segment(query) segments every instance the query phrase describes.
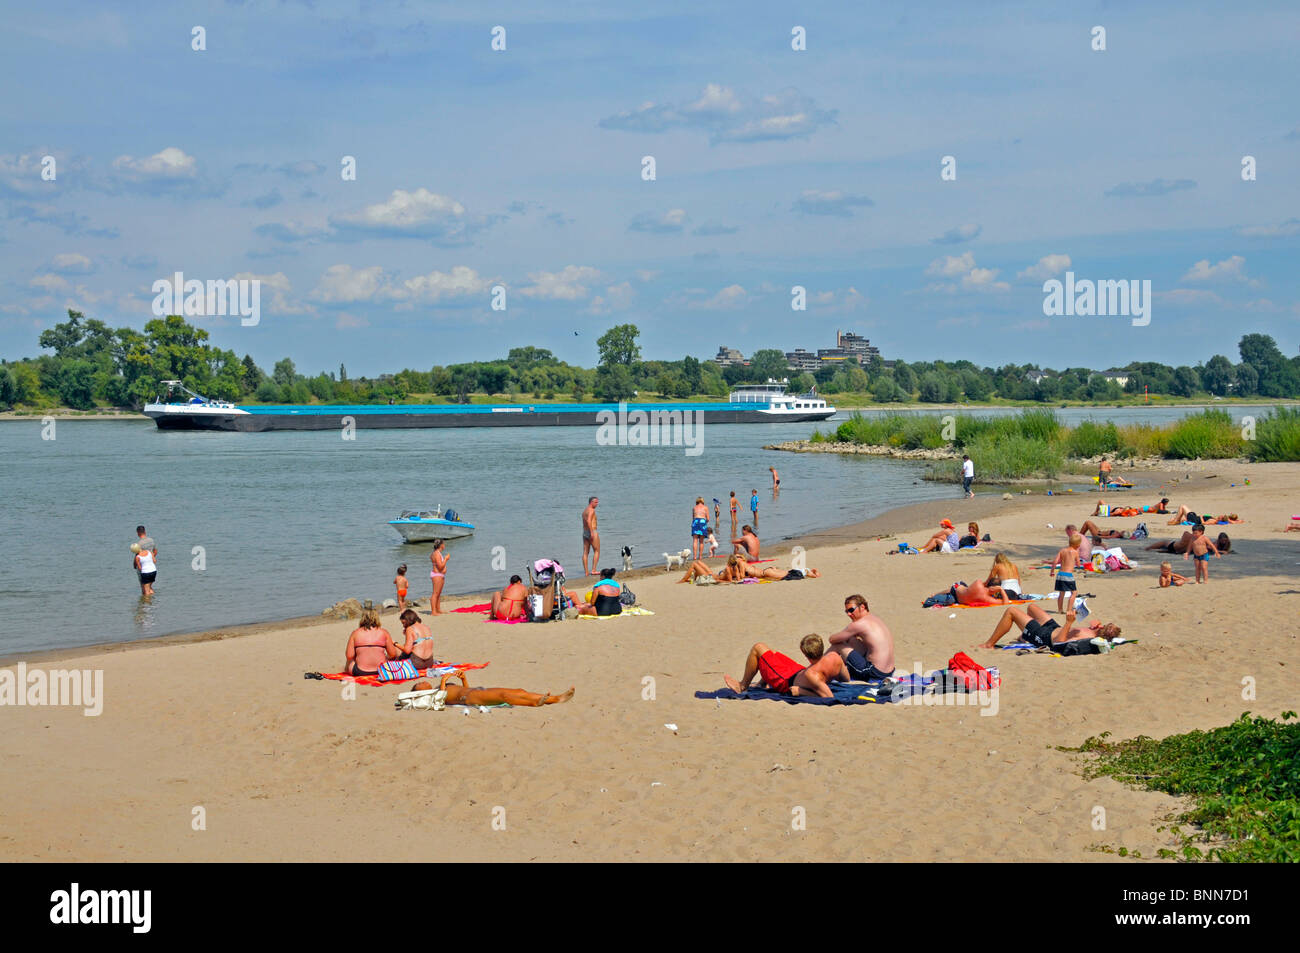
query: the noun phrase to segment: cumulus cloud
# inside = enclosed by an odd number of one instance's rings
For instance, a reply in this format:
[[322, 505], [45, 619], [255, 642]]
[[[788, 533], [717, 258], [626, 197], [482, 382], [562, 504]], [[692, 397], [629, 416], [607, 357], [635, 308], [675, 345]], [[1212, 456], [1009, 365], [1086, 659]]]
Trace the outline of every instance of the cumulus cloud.
[[412, 192], [400, 189], [394, 190], [385, 201], [369, 205], [357, 211], [331, 217], [330, 222], [341, 238], [379, 237], [424, 239], [441, 246], [467, 245], [476, 230], [487, 222], [482, 219], [471, 216], [463, 204], [449, 197], [420, 188]]
[[1017, 273], [1017, 278], [1044, 281], [1059, 275], [1072, 265], [1070, 256], [1066, 254], [1050, 254], [1040, 258], [1036, 264]]
[[253, 230], [256, 234], [264, 236], [281, 243], [312, 242], [321, 240], [330, 236], [330, 231], [327, 227], [292, 221], [280, 223], [269, 223], [258, 226]]
[[310, 296], [314, 300], [330, 305], [351, 304], [375, 299], [385, 287], [386, 281], [381, 265], [357, 269], [345, 263], [328, 267]]
[[395, 283], [389, 291], [389, 296], [397, 300], [411, 303], [442, 304], [454, 299], [482, 296], [486, 296], [493, 281], [480, 275], [472, 268], [462, 265], [452, 267], [450, 272], [434, 271]]
[[671, 209], [661, 215], [653, 213], [642, 213], [633, 218], [628, 227], [630, 231], [634, 231], [655, 234], [680, 234], [690, 220], [684, 209]]
[[1244, 273], [1245, 258], [1236, 254], [1213, 265], [1207, 259], [1196, 262], [1180, 280], [1193, 282], [1222, 281], [1244, 282], [1252, 286], [1258, 284]]
[[954, 293], [960, 289], [979, 291], [1007, 291], [1011, 288], [1008, 283], [995, 280], [1000, 270], [977, 267], [972, 252], [968, 251], [959, 256], [944, 256], [931, 262], [925, 273], [930, 276], [958, 280], [933, 283], [925, 290]]
[[589, 293], [588, 285], [602, 279], [602, 273], [594, 267], [569, 265], [559, 272], [534, 272], [529, 274], [529, 279], [532, 283], [519, 289], [520, 295], [540, 300], [555, 300], [572, 301], [586, 298]]
[[1157, 178], [1147, 182], [1121, 183], [1106, 191], [1105, 195], [1112, 197], [1144, 197], [1159, 196], [1182, 190], [1192, 189], [1197, 186], [1196, 181], [1188, 179], [1169, 180], [1161, 178]]
[[312, 313], [315, 309], [310, 305], [292, 298], [292, 287], [290, 281], [282, 271], [271, 274], [260, 274], [249, 272], [239, 272], [234, 277], [238, 280], [260, 280], [260, 293], [270, 312], [276, 314], [295, 314]]
[[938, 237], [931, 239], [933, 244], [958, 244], [973, 240], [982, 233], [982, 225], [971, 223], [954, 227]]
[[55, 256], [47, 267], [49, 271], [64, 275], [83, 275], [91, 273], [96, 269], [90, 258], [83, 254], [77, 253], [63, 253]]
[[211, 196], [223, 194], [225, 186], [207, 181], [200, 173], [197, 159], [178, 148], [169, 146], [152, 155], [138, 158], [127, 155], [118, 156], [111, 164], [111, 172], [104, 187], [108, 192], [125, 191], [151, 195]]
[[838, 190], [825, 191], [813, 190], [804, 190], [793, 204], [793, 209], [805, 214], [850, 217], [855, 208], [872, 206], [876, 204], [868, 197], [848, 194]]
[[586, 311], [594, 315], [602, 315], [625, 310], [631, 306], [635, 298], [635, 292], [630, 282], [625, 281], [615, 285], [607, 286], [605, 294], [595, 296]]
[[[88, 164], [83, 157], [68, 158], [56, 152], [45, 149], [39, 149], [20, 154], [0, 154], [0, 195], [21, 198], [50, 193], [57, 189], [61, 190], [79, 184], [82, 175], [88, 168]], [[53, 181], [47, 181], [41, 176], [44, 168], [43, 159], [48, 155], [55, 159], [54, 171], [58, 178]]]
[[707, 133], [711, 143], [777, 141], [810, 136], [819, 129], [835, 123], [835, 111], [822, 109], [809, 97], [790, 87], [777, 93], [755, 97], [720, 84], [710, 83], [696, 99], [678, 104], [646, 102], [635, 108], [600, 120], [600, 128], [633, 132], [660, 133], [674, 129], [686, 129]]

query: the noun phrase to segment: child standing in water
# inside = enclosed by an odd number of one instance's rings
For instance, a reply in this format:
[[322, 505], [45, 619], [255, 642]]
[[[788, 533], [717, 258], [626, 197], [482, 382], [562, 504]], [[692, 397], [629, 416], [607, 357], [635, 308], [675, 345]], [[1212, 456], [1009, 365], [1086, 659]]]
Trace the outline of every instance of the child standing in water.
[[407, 564], [403, 564], [398, 567], [394, 581], [397, 591], [398, 609], [406, 609], [406, 598], [409, 584], [406, 576], [407, 568]]
[[1183, 575], [1173, 573], [1171, 564], [1167, 562], [1162, 562], [1160, 569], [1159, 586], [1162, 588], [1167, 588], [1171, 586], [1183, 586], [1187, 581]]
[[738, 522], [738, 502], [734, 489], [730, 494], [729, 507], [730, 505], [731, 529], [731, 537], [737, 536]]
[[1049, 576], [1056, 576], [1055, 588], [1058, 602], [1058, 613], [1065, 612], [1064, 601], [1068, 595], [1073, 606], [1073, 594], [1076, 590], [1074, 572], [1079, 562], [1079, 548], [1082, 542], [1082, 536], [1076, 533], [1069, 536], [1069, 545], [1058, 552]]

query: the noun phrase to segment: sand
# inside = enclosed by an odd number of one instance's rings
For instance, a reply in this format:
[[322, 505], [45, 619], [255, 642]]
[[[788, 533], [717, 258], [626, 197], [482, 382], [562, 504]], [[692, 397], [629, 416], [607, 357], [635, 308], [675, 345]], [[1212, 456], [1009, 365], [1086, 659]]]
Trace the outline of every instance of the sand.
[[[1142, 569], [1081, 579], [1097, 619], [1118, 622], [1138, 642], [1103, 656], [1066, 659], [974, 649], [994, 628], [1000, 609], [922, 610], [921, 599], [957, 579], [983, 578], [998, 548], [1013, 556], [1030, 591], [1051, 591], [1047, 571], [1028, 568], [1060, 547], [1060, 528], [1090, 513], [1097, 495], [980, 497], [906, 507], [878, 520], [799, 539], [822, 579], [749, 586], [685, 587], [661, 570], [634, 574], [634, 589], [655, 616], [504, 627], [456, 613], [431, 620], [438, 657], [492, 663], [472, 683], [557, 692], [576, 685], [573, 703], [544, 708], [395, 712], [396, 687], [359, 687], [349, 700], [341, 683], [303, 679], [304, 671], [339, 669], [351, 622], [312, 620], [27, 659], [29, 667], [102, 669], [105, 699], [98, 718], [73, 707], [3, 707], [0, 856], [4, 860], [561, 860], [1108, 860], [1098, 847], [1126, 847], [1150, 858], [1170, 840], [1156, 828], [1179, 800], [1080, 776], [1081, 756], [1057, 750], [1098, 734], [1157, 736], [1224, 725], [1246, 711], [1273, 716], [1296, 705], [1299, 534], [1278, 533], [1296, 510], [1297, 464], [1233, 466], [1171, 468], [1173, 502], [1245, 516], [1247, 524], [1227, 528], [1241, 552], [1211, 562], [1209, 585], [1161, 591], [1155, 584], [1160, 557], [1127, 547]], [[720, 688], [724, 671], [738, 677], [748, 646], [760, 639], [795, 657], [800, 636], [843, 627], [842, 598], [860, 591], [895, 633], [900, 670], [941, 668], [958, 649], [1002, 670], [1004, 682], [992, 705], [826, 707], [695, 699], [695, 691]], [[944, 514], [960, 525], [974, 517], [994, 539], [981, 554], [885, 556], [901, 539], [920, 544]], [[1115, 494], [1113, 502], [1155, 502], [1161, 492]], [[1177, 534], [1158, 517], [1146, 519], [1154, 537]], [[1243, 679], [1253, 680], [1255, 699], [1243, 700]], [[1130, 530], [1138, 519], [1100, 521]]]

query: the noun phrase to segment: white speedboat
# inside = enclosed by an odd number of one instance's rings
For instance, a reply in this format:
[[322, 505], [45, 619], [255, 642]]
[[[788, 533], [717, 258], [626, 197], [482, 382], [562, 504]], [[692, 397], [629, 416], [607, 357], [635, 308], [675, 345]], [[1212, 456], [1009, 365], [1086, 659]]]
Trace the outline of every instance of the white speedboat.
[[396, 519], [388, 521], [389, 525], [402, 535], [406, 542], [427, 542], [436, 539], [452, 539], [472, 535], [475, 528], [473, 524], [461, 520], [456, 512], [451, 509], [444, 510], [440, 505], [436, 510], [406, 510]]

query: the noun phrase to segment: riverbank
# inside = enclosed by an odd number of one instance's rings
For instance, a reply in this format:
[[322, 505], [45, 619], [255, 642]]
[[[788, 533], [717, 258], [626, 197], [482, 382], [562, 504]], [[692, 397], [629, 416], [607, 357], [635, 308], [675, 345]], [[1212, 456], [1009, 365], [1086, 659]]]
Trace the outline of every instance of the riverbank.
[[[791, 546], [800, 545], [821, 579], [746, 586], [688, 587], [660, 568], [627, 576], [653, 616], [518, 626], [485, 625], [480, 616], [453, 614], [432, 620], [436, 654], [454, 662], [491, 662], [472, 682], [554, 692], [577, 686], [571, 704], [549, 708], [394, 712], [395, 688], [357, 688], [353, 698], [337, 683], [302, 679], [305, 671], [338, 669], [351, 622], [315, 618], [62, 654], [56, 667], [103, 671], [103, 714], [86, 718], [79, 707], [4, 707], [3, 752], [23, 767], [0, 780], [0, 856], [13, 860], [326, 860], [341, 848], [356, 860], [419, 860], [432, 844], [454, 842], [463, 860], [1117, 860], [1103, 846], [1154, 856], [1169, 840], [1156, 827], [1179, 799], [1080, 775], [1079, 756], [1056, 750], [1099, 734], [1156, 736], [1228, 724], [1244, 710], [1275, 717], [1295, 702], [1288, 672], [1300, 664], [1300, 643], [1292, 625], [1300, 535], [1276, 532], [1296, 509], [1297, 464], [1276, 464], [1194, 474], [1166, 495], [1202, 510], [1240, 512], [1249, 522], [1231, 527], [1235, 554], [1212, 562], [1210, 585], [1160, 590], [1155, 555], [1134, 551], [1140, 570], [1083, 578], [1095, 619], [1118, 622], [1136, 642], [1104, 656], [1070, 659], [976, 650], [997, 621], [998, 609], [925, 610], [920, 600], [956, 579], [982, 577], [997, 549], [1013, 556], [1029, 590], [1051, 590], [1047, 572], [1029, 568], [1057, 551], [1062, 524], [1083, 519], [1096, 501], [1088, 495], [989, 496], [915, 504], [871, 520], [763, 547], [784, 566]], [[739, 671], [750, 643], [760, 639], [790, 655], [806, 632], [841, 628], [843, 595], [860, 590], [894, 630], [902, 670], [940, 668], [958, 649], [1003, 672], [994, 707], [889, 705], [832, 708], [696, 699]], [[973, 518], [994, 538], [979, 554], [887, 556], [902, 541], [919, 544], [945, 515], [960, 525]], [[377, 801], [385, 805], [383, 824], [359, 822]], [[1176, 529], [1148, 519], [1154, 538]], [[1098, 805], [1106, 811], [1106, 830], [1093, 829]], [[1130, 530], [1136, 519], [1102, 522]]]

